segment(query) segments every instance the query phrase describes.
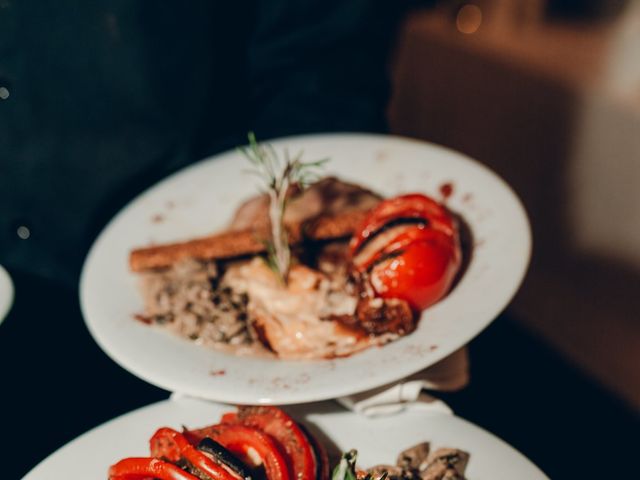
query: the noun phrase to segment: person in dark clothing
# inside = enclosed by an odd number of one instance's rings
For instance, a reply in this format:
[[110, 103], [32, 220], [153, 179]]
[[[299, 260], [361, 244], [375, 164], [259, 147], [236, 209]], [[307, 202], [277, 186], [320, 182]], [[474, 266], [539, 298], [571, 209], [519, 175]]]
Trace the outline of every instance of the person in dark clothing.
[[83, 324], [77, 300], [78, 277], [89, 246], [109, 219], [128, 201], [160, 179], [190, 163], [246, 142], [247, 131], [255, 131], [259, 139], [303, 133], [331, 131], [384, 131], [388, 95], [387, 60], [393, 38], [404, 7], [402, 3], [361, 0], [257, 0], [241, 2], [195, 1], [107, 1], [89, 2], [0, 0], [0, 264], [8, 268], [16, 287], [15, 306], [0, 329], [0, 362], [3, 366], [4, 385], [11, 385], [11, 394], [2, 399], [3, 425], [13, 432], [15, 444], [30, 444], [34, 433], [39, 436], [38, 449], [17, 449], [2, 477], [17, 478], [54, 449], [92, 426], [133, 408], [166, 397], [165, 393], [127, 374], [107, 358], [92, 341]]
[[384, 111], [387, 99], [386, 59], [400, 11], [395, 2], [292, 0], [264, 0], [251, 2], [86, 2], [78, 7], [57, 2], [9, 3], [1, 11], [0, 83], [11, 95], [0, 103], [0, 149], [3, 153], [0, 201], [0, 264], [74, 287], [87, 248], [106, 221], [135, 194], [176, 169], [211, 154], [245, 143], [247, 131], [252, 130], [261, 138], [320, 131], [384, 131]]

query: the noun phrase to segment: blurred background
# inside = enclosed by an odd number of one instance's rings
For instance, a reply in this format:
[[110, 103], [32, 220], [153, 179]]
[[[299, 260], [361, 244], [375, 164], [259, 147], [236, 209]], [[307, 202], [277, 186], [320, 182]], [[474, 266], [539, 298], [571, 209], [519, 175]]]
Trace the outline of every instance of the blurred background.
[[393, 62], [393, 97], [388, 111], [392, 132], [443, 144], [472, 156], [501, 174], [520, 195], [533, 223], [534, 251], [530, 272], [512, 308], [518, 321], [634, 409], [640, 412], [640, 2], [617, 0], [485, 0], [465, 1], [441, 0], [412, 13], [402, 27]]

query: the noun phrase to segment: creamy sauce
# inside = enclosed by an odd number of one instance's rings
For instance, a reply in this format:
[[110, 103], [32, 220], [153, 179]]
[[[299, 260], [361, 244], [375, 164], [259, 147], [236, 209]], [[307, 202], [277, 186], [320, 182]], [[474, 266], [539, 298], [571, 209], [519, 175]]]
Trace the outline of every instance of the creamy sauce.
[[230, 267], [225, 274], [224, 281], [237, 291], [247, 293], [249, 297], [249, 311], [258, 329], [262, 330], [265, 338], [280, 358], [291, 359], [306, 359], [345, 356], [365, 348], [380, 341], [345, 328], [342, 324], [328, 319], [333, 315], [354, 315], [358, 298], [343, 291], [334, 291], [328, 278], [320, 272], [301, 265], [294, 265], [291, 270], [288, 285], [282, 285], [276, 276], [260, 258], [254, 258], [253, 260]]

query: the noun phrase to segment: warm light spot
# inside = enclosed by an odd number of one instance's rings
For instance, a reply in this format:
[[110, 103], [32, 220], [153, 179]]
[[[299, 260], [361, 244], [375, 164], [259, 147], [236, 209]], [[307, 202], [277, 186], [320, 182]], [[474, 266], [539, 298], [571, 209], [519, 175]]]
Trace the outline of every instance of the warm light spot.
[[456, 27], [461, 33], [472, 34], [478, 30], [482, 22], [482, 10], [476, 5], [472, 4], [468, 4], [460, 8], [456, 17]]

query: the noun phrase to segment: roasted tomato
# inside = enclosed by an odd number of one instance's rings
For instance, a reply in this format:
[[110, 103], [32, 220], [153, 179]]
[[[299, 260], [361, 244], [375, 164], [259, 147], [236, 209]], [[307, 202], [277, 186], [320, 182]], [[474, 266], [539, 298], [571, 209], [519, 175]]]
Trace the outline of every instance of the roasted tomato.
[[109, 467], [109, 480], [145, 480], [150, 478], [161, 480], [199, 480], [198, 477], [194, 476], [175, 465], [156, 458], [126, 458]]
[[232, 473], [229, 468], [218, 463], [212, 458], [205, 453], [197, 449], [192, 445], [188, 441], [181, 433], [169, 428], [160, 428], [153, 436], [150, 440], [150, 448], [152, 456], [175, 463], [184, 464], [187, 470], [192, 470], [204, 473], [210, 480], [237, 480], [241, 477], [234, 472]]
[[[274, 438], [284, 450], [289, 460], [289, 472], [292, 479], [299, 480], [316, 480], [317, 462], [313, 448], [305, 434], [292, 418], [279, 408], [270, 406], [239, 406], [237, 414], [227, 414], [222, 418], [223, 423], [239, 424], [258, 429]], [[324, 480], [319, 477], [317, 480]]]
[[422, 224], [453, 236], [456, 231], [455, 222], [445, 207], [431, 198], [421, 194], [407, 194], [388, 199], [381, 202], [373, 209], [365, 219], [361, 227], [352, 238], [350, 246], [352, 251], [359, 250], [363, 243], [367, 242], [380, 233], [380, 230], [395, 225], [404, 223], [418, 225]]
[[330, 476], [330, 465], [327, 452], [323, 445], [313, 436], [309, 430], [302, 425], [299, 425], [305, 434], [313, 450], [316, 463], [316, 479], [321, 480], [328, 480]]
[[289, 469], [284, 455], [276, 441], [268, 435], [257, 429], [237, 424], [219, 424], [195, 430], [184, 430], [184, 435], [191, 444], [195, 445], [205, 438], [210, 438], [222, 445], [248, 465], [257, 466], [263, 465], [268, 480], [290, 480]]
[[354, 267], [376, 295], [382, 298], [397, 298], [407, 301], [416, 312], [424, 309], [440, 300], [449, 290], [460, 267], [461, 257], [458, 232], [455, 220], [443, 205], [421, 194], [409, 194], [386, 200], [373, 209], [352, 239], [350, 245]]

